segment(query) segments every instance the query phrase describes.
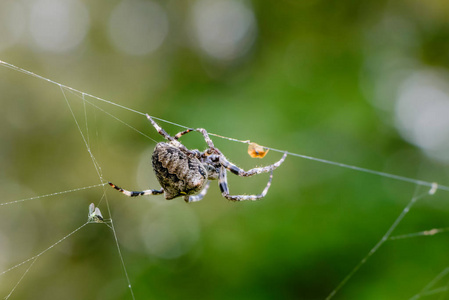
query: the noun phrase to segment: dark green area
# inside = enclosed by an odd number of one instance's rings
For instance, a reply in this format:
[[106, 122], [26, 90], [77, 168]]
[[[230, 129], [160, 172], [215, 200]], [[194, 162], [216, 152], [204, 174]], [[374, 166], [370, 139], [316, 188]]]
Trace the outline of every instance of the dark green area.
[[[85, 3], [90, 12], [91, 28], [82, 47], [72, 52], [52, 54], [37, 50], [27, 43], [0, 51], [0, 59], [72, 87], [141, 112], [190, 127], [202, 127], [216, 134], [255, 142], [278, 149], [431, 182], [449, 183], [447, 165], [426, 157], [419, 149], [403, 140], [394, 125], [395, 90], [389, 93], [390, 109], [381, 109], [375, 104], [383, 81], [399, 59], [407, 59], [420, 68], [446, 70], [449, 66], [449, 5], [442, 1], [285, 1], [245, 2], [253, 11], [258, 27], [253, 45], [245, 55], [231, 62], [214, 61], [189, 46], [186, 24], [193, 2], [161, 3], [168, 13], [170, 24], [169, 35], [157, 52], [143, 56], [133, 56], [122, 53], [112, 46], [107, 35], [108, 18], [117, 1]], [[123, 257], [136, 299], [325, 299], [379, 241], [411, 199], [416, 189], [413, 184], [291, 156], [274, 174], [273, 184], [266, 198], [257, 202], [231, 203], [221, 197], [215, 182], [205, 200], [187, 205], [181, 198], [166, 202], [162, 197], [128, 198], [106, 186], [105, 190]], [[1, 203], [97, 184], [100, 180], [59, 87], [0, 66], [0, 175]], [[14, 292], [12, 299], [131, 299], [113, 235], [106, 226], [90, 224], [40, 257]], [[447, 234], [388, 241], [370, 258], [336, 295], [335, 299], [408, 299], [416, 294], [449, 265]], [[90, 202], [98, 203], [104, 194], [101, 187], [0, 207], [0, 272], [42, 251], [85, 222]], [[66, 96], [100, 166], [104, 179], [127, 189], [159, 188], [149, 162], [155, 143], [89, 104], [85, 108], [77, 96], [66, 91]], [[439, 190], [436, 195], [420, 198], [393, 233], [397, 235], [449, 226], [447, 193]], [[246, 145], [213, 137], [214, 142], [230, 160], [245, 168], [270, 164], [282, 155], [271, 150], [263, 160], [250, 158], [246, 152]], [[86, 97], [91, 102], [157, 141], [163, 141], [144, 116]], [[262, 191], [268, 177], [238, 178], [228, 174], [231, 193], [253, 194]], [[28, 264], [0, 276], [0, 296], [6, 296], [24, 273]], [[192, 133], [182, 139], [189, 148], [205, 148], [199, 134]], [[160, 122], [172, 135], [181, 128]], [[100, 206], [105, 218], [109, 217], [104, 199]], [[443, 299], [444, 295], [439, 293], [426, 299]], [[448, 286], [445, 278], [433, 287]], [[429, 187], [420, 187], [417, 194], [425, 194]], [[398, 81], [389, 83], [397, 89], [402, 82]]]

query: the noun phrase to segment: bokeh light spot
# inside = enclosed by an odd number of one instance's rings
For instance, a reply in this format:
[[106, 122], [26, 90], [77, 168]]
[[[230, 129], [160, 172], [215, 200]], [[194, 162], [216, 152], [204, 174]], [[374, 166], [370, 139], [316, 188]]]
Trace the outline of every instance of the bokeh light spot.
[[31, 8], [30, 23], [30, 32], [38, 47], [44, 50], [52, 52], [63, 52], [71, 50], [80, 44], [83, 40], [89, 28], [89, 15], [87, 10], [83, 3], [77, 0], [36, 0]]
[[418, 72], [413, 74], [405, 80], [399, 91], [396, 106], [396, 125], [400, 133], [405, 139], [421, 148], [431, 157], [444, 161], [449, 161], [449, 94], [445, 86], [448, 86], [448, 82], [436, 72]]
[[155, 206], [148, 213], [141, 225], [141, 236], [149, 253], [154, 256], [166, 259], [174, 259], [186, 253], [195, 245], [199, 238], [200, 228], [196, 215], [182, 203], [170, 202], [164, 202]]
[[192, 11], [191, 18], [193, 37], [194, 41], [197, 43], [196, 48], [209, 57], [219, 60], [229, 61], [242, 56], [249, 50], [255, 40], [257, 29], [256, 23], [253, 11], [242, 3], [234, 0], [199, 0], [194, 5]]
[[109, 24], [109, 36], [113, 44], [118, 50], [131, 55], [144, 55], [155, 51], [161, 46], [168, 33], [169, 25], [167, 15], [161, 6], [154, 2], [134, 0], [132, 1], [123, 1], [118, 4], [113, 11], [110, 17]]
[[0, 44], [0, 51], [6, 48], [13, 46], [19, 39], [22, 35], [24, 31], [25, 27], [25, 15], [23, 7], [19, 1], [3, 0], [0, 3], [0, 31], [1, 35]]

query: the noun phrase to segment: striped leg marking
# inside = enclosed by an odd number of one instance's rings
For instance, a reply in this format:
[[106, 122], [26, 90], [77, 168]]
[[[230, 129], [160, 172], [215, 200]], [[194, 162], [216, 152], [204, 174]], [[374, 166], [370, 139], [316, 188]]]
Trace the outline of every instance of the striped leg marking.
[[206, 130], [202, 128], [192, 129], [194, 128], [190, 128], [178, 133], [174, 136], [175, 141], [176, 140], [177, 140], [182, 136], [190, 132], [195, 131], [200, 132], [203, 136], [209, 148], [213, 148], [215, 147]]
[[269, 172], [274, 170], [281, 165], [284, 161], [287, 155], [285, 152], [283, 156], [278, 162], [268, 166], [250, 169], [251, 170], [246, 171], [238, 167], [230, 162], [223, 156], [220, 157], [220, 163], [227, 169], [231, 172], [236, 175], [245, 177], [252, 176], [257, 174]]
[[198, 202], [198, 201], [202, 200], [207, 193], [208, 189], [210, 185], [210, 181], [208, 181], [206, 185], [203, 189], [198, 195], [186, 196], [185, 196], [184, 200], [188, 203], [194, 202]]
[[152, 119], [150, 115], [146, 114], [147, 119], [150, 121], [153, 126], [158, 132], [160, 134], [166, 139], [170, 141], [174, 140], [173, 139], [173, 137], [172, 137], [163, 129]]
[[273, 171], [271, 171], [269, 179], [267, 184], [261, 194], [257, 195], [229, 195], [229, 189], [227, 184], [227, 180], [226, 169], [222, 167], [220, 171], [219, 180], [219, 186], [222, 193], [222, 196], [229, 200], [234, 201], [238, 201], [251, 200], [253, 201], [258, 200], [266, 196], [271, 185], [273, 175]]
[[187, 129], [184, 131], [177, 133], [174, 137], [174, 139], [178, 140], [180, 137], [190, 132], [195, 131], [195, 129], [190, 128], [188, 129]]
[[163, 193], [164, 192], [163, 189], [157, 190], [152, 189], [141, 191], [129, 191], [121, 188], [117, 186], [110, 182], [108, 182], [109, 185], [115, 189], [129, 197], [143, 196], [146, 195], [158, 195]]

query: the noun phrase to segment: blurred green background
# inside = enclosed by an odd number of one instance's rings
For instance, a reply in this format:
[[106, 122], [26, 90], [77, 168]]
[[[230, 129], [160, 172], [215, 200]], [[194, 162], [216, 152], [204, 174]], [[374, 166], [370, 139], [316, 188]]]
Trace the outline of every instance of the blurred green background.
[[[0, 59], [79, 90], [187, 127], [202, 127], [214, 133], [306, 155], [432, 182], [448, 185], [449, 137], [449, 3], [441, 0], [363, 1], [249, 1], [227, 0], [161, 1], [1, 0], [0, 5]], [[214, 182], [204, 201], [188, 205], [181, 199], [167, 201], [161, 196], [130, 199], [106, 186], [105, 190], [122, 253], [136, 299], [325, 299], [381, 238], [413, 196], [416, 185], [291, 156], [274, 174], [272, 186], [266, 198], [257, 202], [232, 203], [222, 198]], [[7, 202], [101, 183], [65, 100], [66, 96], [105, 179], [132, 190], [159, 188], [149, 161], [156, 143], [67, 91], [64, 95], [58, 86], [0, 66], [0, 176], [1, 202]], [[91, 223], [41, 256], [15, 289], [10, 299], [132, 299], [111, 230], [105, 226]], [[108, 217], [102, 188], [94, 188], [0, 207], [0, 272], [34, 256], [86, 222], [89, 203], [99, 203], [104, 216]], [[410, 299], [449, 265], [447, 234], [386, 242], [336, 295], [335, 299]], [[434, 195], [420, 198], [392, 235], [448, 227], [447, 192], [439, 191]], [[263, 160], [248, 157], [245, 145], [213, 137], [214, 142], [231, 161], [245, 168], [270, 164], [282, 156], [272, 150]], [[163, 141], [144, 116], [86, 97], [89, 101], [157, 141]], [[261, 192], [268, 177], [240, 178], [230, 175], [229, 182], [232, 194], [252, 194]], [[24, 265], [0, 276], [0, 295], [7, 296], [30, 265]], [[192, 133], [181, 140], [190, 148], [206, 148], [200, 135]], [[181, 128], [160, 122], [169, 133], [175, 134]], [[444, 290], [425, 299], [445, 299]], [[448, 287], [446, 277], [431, 288]], [[424, 195], [428, 187], [419, 187], [417, 192]]]

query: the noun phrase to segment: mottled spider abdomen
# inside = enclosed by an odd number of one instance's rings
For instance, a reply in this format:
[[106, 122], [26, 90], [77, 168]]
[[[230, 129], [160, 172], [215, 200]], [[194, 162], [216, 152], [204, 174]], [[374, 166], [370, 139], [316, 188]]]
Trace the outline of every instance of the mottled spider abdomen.
[[164, 191], [166, 200], [169, 200], [181, 196], [197, 194], [203, 189], [207, 182], [207, 171], [200, 161], [191, 154], [185, 152], [181, 149], [168, 143], [161, 142], [156, 145], [152, 157], [152, 164], [157, 178]]

